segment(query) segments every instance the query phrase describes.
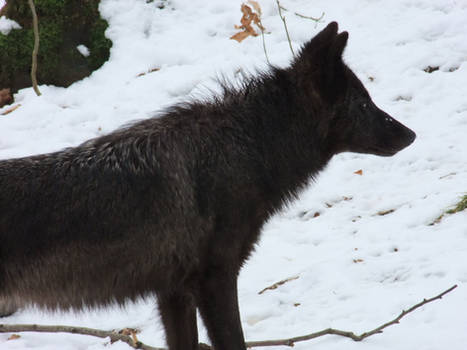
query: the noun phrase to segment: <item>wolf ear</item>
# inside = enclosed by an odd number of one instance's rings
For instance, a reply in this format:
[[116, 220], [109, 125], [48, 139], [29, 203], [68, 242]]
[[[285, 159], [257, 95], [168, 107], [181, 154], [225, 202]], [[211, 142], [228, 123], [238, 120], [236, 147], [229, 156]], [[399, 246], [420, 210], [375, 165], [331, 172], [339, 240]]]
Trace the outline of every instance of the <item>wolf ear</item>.
[[299, 55], [296, 57], [295, 62], [300, 64], [299, 62], [305, 63], [306, 66], [310, 63], [314, 66], [336, 62], [340, 60], [347, 43], [349, 35], [346, 31], [338, 34], [338, 26], [337, 22], [331, 22], [327, 27], [320, 32], [308, 42], [303, 47]]
[[336, 36], [332, 45], [331, 57], [338, 58], [342, 57], [342, 55], [347, 43], [349, 35], [348, 32], [344, 31]]
[[313, 43], [313, 44], [317, 45], [320, 43], [324, 43], [324, 44], [328, 43], [337, 35], [338, 29], [338, 23], [336, 22], [331, 22], [320, 32], [314, 37], [312, 39], [309, 43]]
[[299, 56], [304, 59], [307, 57], [311, 57], [315, 54], [327, 49], [334, 40], [337, 35], [338, 30], [338, 26], [337, 22], [331, 22], [320, 32], [304, 45]]

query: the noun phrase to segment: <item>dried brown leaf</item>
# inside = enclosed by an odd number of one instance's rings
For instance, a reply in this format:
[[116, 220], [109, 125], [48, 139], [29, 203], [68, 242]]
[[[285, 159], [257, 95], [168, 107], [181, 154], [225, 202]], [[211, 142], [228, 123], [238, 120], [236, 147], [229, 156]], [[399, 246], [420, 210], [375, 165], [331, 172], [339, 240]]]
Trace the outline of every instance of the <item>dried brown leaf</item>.
[[135, 332], [132, 332], [131, 335], [132, 338], [134, 343], [137, 344], [139, 342]]
[[5, 88], [7, 89], [0, 89], [0, 107], [13, 103], [13, 97], [9, 88]]
[[140, 330], [133, 328], [124, 328], [118, 331], [120, 332], [117, 333], [121, 334], [129, 336], [129, 335], [136, 334], [140, 333]]
[[252, 19], [254, 23], [255, 24], [261, 29], [259, 30], [265, 31], [265, 29], [262, 25], [260, 19], [260, 18], [257, 14], [253, 14]]
[[6, 340], [15, 340], [20, 338], [21, 336], [17, 334], [13, 334]]
[[360, 169], [356, 171], [355, 170], [354, 174], [361, 175], [363, 175], [363, 171], [364, 170]]
[[259, 35], [252, 25], [256, 25], [261, 31], [265, 30], [261, 23], [260, 17], [261, 15], [261, 10], [257, 2], [253, 1], [254, 2], [250, 2], [255, 10], [255, 11], [249, 6], [247, 4], [243, 3], [241, 7], [242, 16], [240, 20], [241, 25], [234, 25], [235, 29], [240, 29], [242, 31], [233, 35], [233, 36], [229, 38], [240, 42], [249, 36], [257, 36]]
[[140, 333], [140, 330], [133, 328], [122, 328], [118, 333], [126, 336], [130, 336], [135, 344], [136, 344], [139, 342], [137, 338], [136, 334]]
[[253, 10], [249, 6], [244, 3], [241, 6], [241, 12], [243, 13], [243, 17], [247, 18], [251, 16], [252, 13], [253, 15]]
[[394, 209], [387, 209], [389, 210], [384, 210], [378, 211], [376, 215], [382, 216], [387, 215], [394, 212], [396, 210]]
[[254, 9], [259, 16], [261, 16], [262, 13], [261, 8], [258, 2], [253, 0], [249, 0], [248, 3], [251, 4]]
[[229, 38], [235, 40], [239, 42], [241, 42], [250, 35], [250, 33], [245, 31], [242, 31], [237, 33], [231, 37]]

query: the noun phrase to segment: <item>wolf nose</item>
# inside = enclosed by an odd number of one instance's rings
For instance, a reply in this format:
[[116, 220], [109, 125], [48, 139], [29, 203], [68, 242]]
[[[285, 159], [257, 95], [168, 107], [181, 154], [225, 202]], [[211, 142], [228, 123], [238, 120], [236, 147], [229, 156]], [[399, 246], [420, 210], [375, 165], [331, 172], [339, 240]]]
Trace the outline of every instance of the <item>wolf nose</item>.
[[407, 145], [410, 145], [416, 138], [416, 133], [412, 130], [407, 128]]

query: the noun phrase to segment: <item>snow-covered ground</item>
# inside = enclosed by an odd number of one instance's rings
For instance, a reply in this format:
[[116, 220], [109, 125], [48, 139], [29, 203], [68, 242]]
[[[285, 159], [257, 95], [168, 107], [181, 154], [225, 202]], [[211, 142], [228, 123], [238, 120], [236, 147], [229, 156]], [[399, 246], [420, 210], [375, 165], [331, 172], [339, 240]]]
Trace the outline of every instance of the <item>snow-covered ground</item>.
[[[455, 204], [467, 189], [467, 2], [463, 0], [313, 0], [282, 0], [293, 46], [296, 50], [333, 19], [351, 35], [344, 59], [365, 84], [380, 107], [416, 131], [418, 138], [413, 145], [391, 158], [351, 154], [338, 155], [298, 202], [268, 223], [256, 252], [242, 271], [238, 285], [243, 325], [247, 340], [273, 339], [301, 335], [331, 327], [361, 333], [395, 318], [403, 310], [456, 284], [460, 286], [442, 299], [427, 305], [405, 317], [400, 323], [359, 343], [334, 335], [296, 344], [296, 349], [354, 349], [461, 350], [467, 347], [467, 211], [447, 216], [438, 224], [429, 225], [446, 209]], [[229, 39], [240, 19], [240, 1], [198, 0], [175, 0], [147, 3], [143, 0], [102, 0], [100, 11], [110, 24], [107, 35], [113, 42], [110, 60], [90, 77], [67, 88], [40, 86], [42, 97], [36, 97], [32, 89], [21, 90], [15, 97], [20, 106], [17, 110], [0, 118], [0, 158], [16, 157], [60, 149], [106, 133], [129, 121], [149, 117], [157, 110], [191, 96], [201, 96], [216, 86], [212, 78], [224, 74], [233, 79], [238, 69], [253, 72], [266, 66], [261, 37], [247, 38], [242, 44]], [[141, 329], [140, 340], [154, 346], [164, 346], [163, 332], [153, 300], [145, 300], [122, 309], [114, 308], [77, 314], [50, 314], [28, 309], [1, 321], [7, 323], [69, 324], [106, 329], [136, 327]], [[129, 349], [128, 344], [116, 343], [110, 346], [106, 340], [78, 335], [23, 333], [19, 339], [7, 341], [9, 334], [0, 334], [0, 349], [75, 349]], [[267, 30], [266, 44], [270, 62], [283, 67], [292, 59], [285, 33], [274, 0], [259, 0], [263, 13], [262, 21]], [[259, 291], [275, 282], [295, 275], [299, 278], [259, 295]], [[325, 13], [323, 21], [316, 26], [313, 21], [296, 16], [293, 12], [317, 17]], [[426, 67], [440, 67], [432, 73], [425, 72]], [[201, 328], [201, 341], [209, 341]], [[137, 76], [154, 68], [161, 70]], [[157, 7], [158, 2], [167, 5], [162, 10]]]

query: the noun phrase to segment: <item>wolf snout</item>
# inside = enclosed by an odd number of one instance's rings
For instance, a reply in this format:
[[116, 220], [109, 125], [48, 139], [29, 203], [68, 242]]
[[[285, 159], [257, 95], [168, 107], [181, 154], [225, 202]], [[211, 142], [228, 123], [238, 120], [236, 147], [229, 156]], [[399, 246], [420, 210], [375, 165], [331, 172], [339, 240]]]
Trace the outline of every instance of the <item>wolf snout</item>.
[[395, 131], [393, 135], [390, 139], [390, 141], [387, 146], [387, 152], [386, 156], [391, 156], [395, 154], [404, 149], [413, 143], [416, 138], [416, 134], [413, 130], [394, 120], [395, 124]]
[[416, 138], [416, 133], [412, 130], [404, 126], [405, 130], [404, 142], [404, 146], [401, 148], [404, 148], [408, 146], [413, 143]]
[[378, 141], [376, 141], [375, 148], [367, 152], [381, 156], [392, 156], [404, 149], [414, 142], [417, 133], [383, 112], [384, 120], [382, 124], [384, 126], [376, 133]]
[[409, 129], [408, 130], [409, 134], [408, 139], [408, 145], [409, 145], [414, 142], [414, 141], [416, 138], [416, 134], [413, 130]]

